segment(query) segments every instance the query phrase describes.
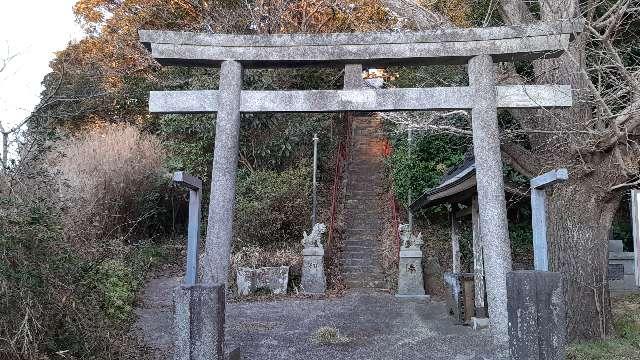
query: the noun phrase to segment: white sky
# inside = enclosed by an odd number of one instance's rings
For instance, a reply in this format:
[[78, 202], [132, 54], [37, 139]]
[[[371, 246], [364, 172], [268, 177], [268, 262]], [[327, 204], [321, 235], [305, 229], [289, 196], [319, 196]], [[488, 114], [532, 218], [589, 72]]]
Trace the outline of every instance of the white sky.
[[82, 37], [81, 27], [76, 23], [72, 10], [75, 0], [19, 0], [15, 1], [4, 1], [0, 13], [0, 58], [6, 58], [8, 54], [18, 54], [0, 75], [0, 122], [8, 129], [25, 118], [39, 101], [39, 96], [42, 89], [41, 82], [44, 76], [50, 71], [49, 62], [54, 58], [54, 52], [64, 49], [70, 40], [76, 40]]

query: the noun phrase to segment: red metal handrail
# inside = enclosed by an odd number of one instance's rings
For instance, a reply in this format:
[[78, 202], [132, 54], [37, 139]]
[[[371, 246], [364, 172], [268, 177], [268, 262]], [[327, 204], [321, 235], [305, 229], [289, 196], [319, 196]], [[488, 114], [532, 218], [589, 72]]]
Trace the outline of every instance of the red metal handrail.
[[[393, 232], [395, 236], [397, 252], [396, 253], [399, 257], [400, 245], [399, 222], [399, 216], [397, 203], [394, 191], [392, 188], [389, 192], [389, 206], [391, 207]], [[384, 149], [383, 152], [386, 157], [390, 156], [393, 150], [391, 143], [387, 140], [384, 145]]]
[[344, 119], [345, 133], [343, 139], [338, 146], [337, 150], [335, 167], [331, 198], [330, 222], [326, 247], [330, 252], [330, 246], [332, 242], [334, 235], [337, 208], [338, 206], [338, 194], [340, 191], [344, 167], [346, 163], [348, 154], [348, 149], [351, 139], [351, 119], [349, 114], [345, 112]]
[[400, 246], [399, 221], [399, 215], [397, 209], [397, 204], [393, 190], [389, 190], [389, 200], [390, 206], [392, 210], [392, 220], [393, 232], [395, 236], [397, 252], [396, 252], [399, 256]]

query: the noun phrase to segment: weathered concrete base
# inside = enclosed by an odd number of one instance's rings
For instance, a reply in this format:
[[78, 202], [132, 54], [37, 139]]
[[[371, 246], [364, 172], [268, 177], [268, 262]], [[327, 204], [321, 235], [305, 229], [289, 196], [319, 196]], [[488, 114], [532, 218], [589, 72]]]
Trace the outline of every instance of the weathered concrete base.
[[484, 318], [472, 317], [470, 323], [471, 327], [475, 330], [479, 330], [483, 329], [488, 328], [489, 324], [489, 320], [488, 318]]
[[507, 273], [507, 295], [509, 334], [509, 346], [512, 360], [527, 359], [554, 360], [565, 358], [566, 333], [566, 326], [565, 307], [563, 295], [562, 275], [556, 272], [536, 271], [515, 271]]
[[176, 337], [174, 359], [179, 360], [223, 360], [225, 311], [225, 284], [211, 285], [201, 285], [181, 285], [176, 288], [174, 294], [175, 313], [174, 318], [174, 325]]
[[324, 269], [324, 263], [323, 259], [324, 255], [324, 249], [317, 247], [313, 248], [307, 248], [303, 250], [303, 264], [301, 284], [303, 293], [308, 294], [324, 294], [326, 289], [326, 279]]
[[243, 267], [238, 267], [236, 280], [239, 295], [247, 295], [261, 289], [267, 289], [274, 294], [286, 294], [287, 290], [289, 266], [281, 266], [279, 267], [264, 267], [255, 269]]
[[421, 262], [422, 260], [422, 251], [418, 250], [404, 250], [400, 250], [399, 269], [398, 288], [397, 295], [402, 296], [425, 296], [423, 277], [423, 271]]

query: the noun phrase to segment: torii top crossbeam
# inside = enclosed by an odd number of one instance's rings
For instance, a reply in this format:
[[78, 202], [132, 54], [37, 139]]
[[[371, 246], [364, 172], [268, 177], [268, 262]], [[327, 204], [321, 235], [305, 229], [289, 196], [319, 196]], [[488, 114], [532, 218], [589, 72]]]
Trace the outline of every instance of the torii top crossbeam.
[[227, 60], [235, 60], [247, 67], [295, 66], [321, 63], [358, 64], [369, 66], [388, 64], [464, 64], [473, 56], [484, 54], [492, 55], [494, 61], [500, 62], [558, 56], [561, 50], [566, 49], [573, 35], [580, 32], [583, 26], [583, 20], [571, 20], [527, 25], [484, 28], [449, 29], [415, 32], [358, 33], [307, 34], [253, 35], [230, 35], [164, 31], [139, 31], [140, 40], [162, 65], [212, 65]]

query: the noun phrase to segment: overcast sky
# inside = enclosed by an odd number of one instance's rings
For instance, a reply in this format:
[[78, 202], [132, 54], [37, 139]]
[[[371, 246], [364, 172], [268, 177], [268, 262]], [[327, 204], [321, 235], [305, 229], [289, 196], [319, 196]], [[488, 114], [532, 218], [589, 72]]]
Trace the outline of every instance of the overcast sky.
[[8, 54], [18, 54], [0, 75], [0, 119], [5, 127], [9, 127], [17, 123], [30, 113], [39, 100], [39, 96], [42, 89], [41, 82], [44, 76], [50, 71], [49, 64], [55, 52], [64, 49], [70, 40], [77, 40], [82, 36], [82, 32], [73, 15], [72, 7], [76, 0], [20, 0], [16, 1], [4, 1], [0, 15], [0, 58], [6, 58]]

